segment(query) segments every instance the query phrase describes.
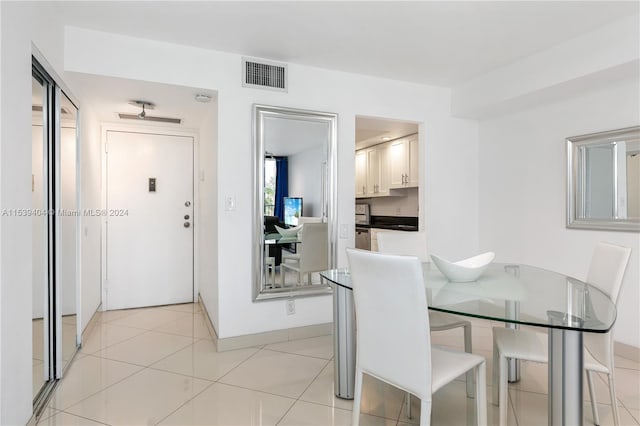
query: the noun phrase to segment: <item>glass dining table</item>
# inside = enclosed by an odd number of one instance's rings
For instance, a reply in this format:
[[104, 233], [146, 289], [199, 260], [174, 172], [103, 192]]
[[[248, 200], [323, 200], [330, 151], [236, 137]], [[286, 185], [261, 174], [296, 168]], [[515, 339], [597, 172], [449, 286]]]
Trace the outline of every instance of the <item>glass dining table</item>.
[[[548, 366], [549, 386], [549, 425], [582, 424], [583, 366], [583, 332], [604, 333], [610, 330], [616, 320], [616, 307], [607, 295], [595, 287], [568, 276], [539, 268], [525, 265], [491, 263], [477, 281], [464, 283], [450, 282], [433, 264], [426, 262], [423, 266], [424, 283], [430, 310], [502, 322], [508, 327], [517, 328], [521, 324], [548, 329], [549, 339], [549, 362]], [[353, 399], [355, 367], [355, 321], [351, 277], [347, 269], [332, 269], [319, 274], [333, 287], [334, 353], [334, 380], [336, 397]], [[520, 378], [516, 361], [510, 361], [509, 381], [516, 381]]]

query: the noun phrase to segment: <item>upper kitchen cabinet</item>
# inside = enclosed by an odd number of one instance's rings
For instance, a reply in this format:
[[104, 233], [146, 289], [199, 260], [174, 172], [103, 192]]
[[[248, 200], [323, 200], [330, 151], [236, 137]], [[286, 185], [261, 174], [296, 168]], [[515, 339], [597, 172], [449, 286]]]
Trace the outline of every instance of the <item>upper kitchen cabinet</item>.
[[361, 150], [355, 152], [355, 191], [356, 197], [365, 197], [367, 192], [367, 154], [365, 150]]
[[415, 134], [390, 142], [389, 151], [390, 188], [403, 188], [418, 187], [418, 174], [419, 165], [418, 156], [418, 135]]
[[389, 190], [390, 175], [389, 174], [389, 157], [388, 159], [389, 144], [379, 144], [379, 145], [356, 151], [355, 179], [356, 185], [356, 197], [363, 198], [386, 196], [390, 195]]

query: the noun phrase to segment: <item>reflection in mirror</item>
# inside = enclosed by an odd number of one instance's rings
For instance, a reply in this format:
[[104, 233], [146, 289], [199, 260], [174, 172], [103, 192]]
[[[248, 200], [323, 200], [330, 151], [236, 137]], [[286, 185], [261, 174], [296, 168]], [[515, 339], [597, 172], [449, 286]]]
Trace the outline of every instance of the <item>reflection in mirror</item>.
[[329, 293], [331, 288], [321, 282], [318, 272], [330, 268], [334, 262], [335, 174], [336, 114], [254, 105], [255, 196], [256, 201], [254, 235], [255, 246], [254, 259], [254, 300]]
[[567, 212], [567, 227], [577, 228], [640, 231], [640, 126], [629, 128], [574, 137], [567, 139], [568, 171]]
[[[49, 379], [48, 368], [50, 361], [48, 355], [48, 329], [46, 316], [48, 304], [46, 302], [48, 294], [47, 269], [48, 263], [47, 238], [47, 216], [43, 214], [34, 214], [32, 218], [32, 333], [33, 371], [32, 380], [33, 398], [35, 402], [40, 391]], [[46, 143], [43, 116], [46, 110], [43, 106], [43, 101], [46, 97], [46, 91], [43, 83], [34, 77], [32, 81], [32, 205], [33, 211], [42, 212], [47, 211], [47, 190], [45, 186]]]
[[61, 363], [62, 371], [66, 368], [77, 347], [77, 305], [76, 301], [77, 273], [77, 229], [79, 217], [77, 213], [77, 137], [76, 133], [77, 109], [64, 93], [60, 95], [60, 145], [59, 149], [60, 175], [59, 213], [58, 218], [59, 233], [57, 254], [59, 267], [57, 283], [60, 294], [60, 301], [62, 316], [60, 329], [62, 334]]

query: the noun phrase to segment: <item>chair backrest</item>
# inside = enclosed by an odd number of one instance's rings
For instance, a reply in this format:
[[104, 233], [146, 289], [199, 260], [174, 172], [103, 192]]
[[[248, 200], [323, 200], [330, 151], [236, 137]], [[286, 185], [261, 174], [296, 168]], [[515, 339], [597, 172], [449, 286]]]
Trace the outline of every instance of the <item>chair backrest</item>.
[[617, 304], [620, 290], [626, 268], [630, 257], [631, 249], [626, 247], [601, 242], [596, 245], [592, 258], [587, 277], [587, 283], [594, 285], [604, 292]]
[[299, 245], [300, 263], [300, 269], [302, 272], [309, 271], [320, 271], [328, 269], [328, 227], [327, 223], [307, 223], [303, 225], [304, 234]]
[[415, 257], [388, 255], [363, 250], [347, 249], [355, 305], [357, 328], [357, 362], [362, 371], [410, 392], [423, 400], [431, 401], [431, 352], [427, 304], [421, 262]]
[[[590, 284], [595, 286], [608, 295], [616, 305], [618, 304], [620, 291], [624, 275], [632, 249], [625, 247], [601, 242], [597, 244], [593, 254], [586, 281]], [[584, 344], [588, 351], [593, 355], [595, 359], [609, 368], [613, 368], [613, 333], [610, 332], [605, 334], [595, 333], [584, 333]]]
[[382, 232], [378, 233], [378, 251], [382, 253], [400, 255], [404, 255], [417, 256], [423, 262], [427, 262], [429, 259], [427, 251], [427, 247], [426, 232], [393, 231], [388, 232]]

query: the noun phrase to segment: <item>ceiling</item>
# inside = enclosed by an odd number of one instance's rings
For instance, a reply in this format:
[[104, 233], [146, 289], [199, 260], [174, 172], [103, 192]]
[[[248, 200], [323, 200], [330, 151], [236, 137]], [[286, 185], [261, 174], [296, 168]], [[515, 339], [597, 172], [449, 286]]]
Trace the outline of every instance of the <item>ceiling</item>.
[[413, 123], [394, 120], [369, 117], [356, 116], [356, 150], [364, 148], [411, 134], [418, 133], [418, 123]]
[[327, 143], [329, 134], [331, 129], [328, 123], [324, 122], [317, 122], [297, 119], [275, 118], [266, 117], [264, 121], [264, 145], [266, 153], [276, 156], [290, 156], [315, 149], [319, 149]]
[[[49, 9], [51, 17], [68, 25], [281, 61], [432, 85], [454, 87], [472, 78], [632, 14], [640, 13], [640, 2], [588, 1], [490, 2], [478, 1], [376, 2], [366, 1], [346, 2], [302, 1], [298, 2], [134, 1], [51, 1], [38, 4]], [[90, 103], [100, 121], [115, 122], [117, 112], [137, 114], [141, 109], [126, 103], [131, 100], [151, 101], [157, 106], [149, 115], [181, 118], [183, 128], [197, 128], [216, 102], [216, 93], [209, 90], [67, 72], [65, 77], [77, 96]], [[360, 147], [378, 143], [382, 136], [399, 137], [415, 131], [401, 127], [415, 124], [363, 118], [359, 120], [356, 138]], [[211, 104], [196, 103], [193, 98], [198, 92], [213, 96]]]
[[432, 85], [452, 87], [472, 78], [640, 11], [640, 3], [636, 1], [538, 1], [534, 2], [508, 1], [416, 1], [412, 2], [380, 1], [331, 2], [327, 1], [275, 2], [157, 1], [56, 1], [49, 4], [57, 19], [61, 19], [64, 24], [281, 61]]

